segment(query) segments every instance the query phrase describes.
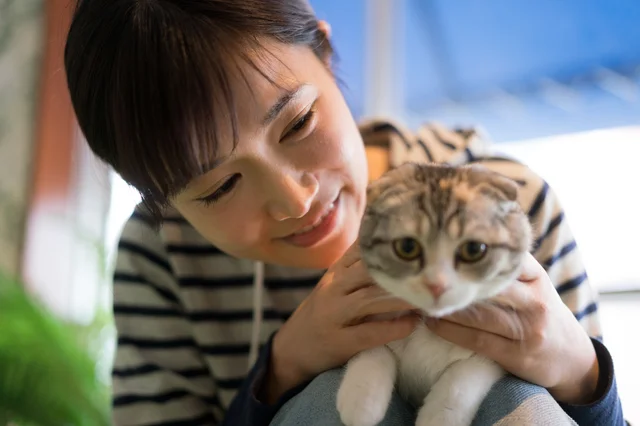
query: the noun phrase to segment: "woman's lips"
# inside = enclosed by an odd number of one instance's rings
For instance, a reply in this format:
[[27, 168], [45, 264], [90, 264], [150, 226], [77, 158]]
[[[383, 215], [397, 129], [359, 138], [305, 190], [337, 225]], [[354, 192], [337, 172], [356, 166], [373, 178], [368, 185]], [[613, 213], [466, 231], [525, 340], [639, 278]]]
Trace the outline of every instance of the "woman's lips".
[[337, 225], [338, 213], [340, 206], [340, 194], [325, 210], [318, 220], [314, 223], [301, 228], [299, 230], [283, 239], [286, 242], [299, 247], [310, 247], [315, 245], [323, 240], [332, 233], [336, 226]]

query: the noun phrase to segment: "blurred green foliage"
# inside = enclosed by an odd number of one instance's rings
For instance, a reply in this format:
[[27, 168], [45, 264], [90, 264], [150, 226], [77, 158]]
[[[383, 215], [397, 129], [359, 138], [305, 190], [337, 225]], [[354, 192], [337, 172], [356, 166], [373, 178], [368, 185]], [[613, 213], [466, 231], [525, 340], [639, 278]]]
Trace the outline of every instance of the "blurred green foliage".
[[99, 426], [110, 424], [109, 385], [100, 372], [96, 356], [101, 336], [110, 326], [110, 320], [105, 317], [86, 327], [69, 325], [57, 318], [28, 294], [20, 283], [6, 276], [0, 275], [0, 424], [12, 423], [22, 425], [58, 426], [62, 425]]

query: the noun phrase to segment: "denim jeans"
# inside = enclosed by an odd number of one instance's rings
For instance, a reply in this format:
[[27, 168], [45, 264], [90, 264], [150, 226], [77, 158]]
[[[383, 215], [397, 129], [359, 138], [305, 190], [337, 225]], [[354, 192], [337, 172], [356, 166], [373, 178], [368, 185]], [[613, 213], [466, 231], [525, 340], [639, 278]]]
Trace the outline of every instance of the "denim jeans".
[[[545, 389], [507, 375], [492, 388], [482, 404], [473, 422], [473, 426], [506, 425], [548, 425], [552, 426], [577, 425], [566, 414]], [[271, 422], [271, 426], [342, 426], [336, 406], [336, 396], [342, 377], [342, 369], [336, 369], [321, 374], [314, 380], [299, 394], [286, 403]], [[385, 417], [379, 426], [401, 426], [414, 424], [416, 415], [415, 409], [402, 399], [398, 394], [394, 392]]]

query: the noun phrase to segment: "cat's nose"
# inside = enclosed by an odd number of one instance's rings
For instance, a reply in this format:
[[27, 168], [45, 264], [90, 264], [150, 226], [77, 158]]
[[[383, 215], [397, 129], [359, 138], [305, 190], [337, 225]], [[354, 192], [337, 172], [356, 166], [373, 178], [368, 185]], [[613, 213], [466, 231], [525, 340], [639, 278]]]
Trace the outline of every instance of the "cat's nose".
[[428, 282], [424, 285], [436, 300], [440, 298], [441, 295], [445, 293], [448, 288], [443, 284], [441, 283], [428, 283]]

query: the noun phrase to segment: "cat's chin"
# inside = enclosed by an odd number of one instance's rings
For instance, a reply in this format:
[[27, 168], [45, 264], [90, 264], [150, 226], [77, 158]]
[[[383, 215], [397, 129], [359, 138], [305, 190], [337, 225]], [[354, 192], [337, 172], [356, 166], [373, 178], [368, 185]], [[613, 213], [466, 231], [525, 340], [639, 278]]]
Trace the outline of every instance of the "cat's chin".
[[421, 310], [428, 316], [434, 318], [440, 318], [465, 309], [472, 305], [477, 300], [477, 295], [470, 293], [452, 294], [442, 299], [437, 304], [433, 300], [421, 302]]
[[426, 315], [426, 316], [434, 318], [440, 318], [454, 313], [459, 310], [461, 310], [461, 308], [453, 307], [441, 307], [443, 308], [432, 309], [434, 308], [428, 309], [423, 309], [423, 311]]

